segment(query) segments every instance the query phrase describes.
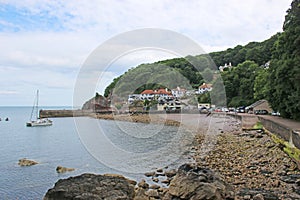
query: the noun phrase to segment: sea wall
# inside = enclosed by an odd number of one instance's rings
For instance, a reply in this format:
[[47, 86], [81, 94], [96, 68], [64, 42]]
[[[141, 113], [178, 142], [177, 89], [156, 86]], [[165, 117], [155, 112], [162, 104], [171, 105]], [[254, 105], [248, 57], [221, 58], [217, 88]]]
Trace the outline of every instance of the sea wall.
[[75, 117], [84, 116], [88, 116], [92, 114], [92, 111], [90, 110], [40, 110], [40, 112], [39, 113], [41, 118], [47, 118], [64, 117]]
[[300, 149], [300, 135], [299, 131], [290, 129], [290, 128], [282, 124], [279, 124], [271, 120], [263, 118], [264, 117], [259, 117], [259, 119], [264, 127], [269, 131], [277, 136], [278, 136], [293, 145], [299, 149]]
[[233, 113], [229, 113], [226, 115], [228, 115], [240, 121], [241, 121], [241, 126], [242, 130], [252, 130], [259, 120], [257, 116], [255, 115], [244, 115]]

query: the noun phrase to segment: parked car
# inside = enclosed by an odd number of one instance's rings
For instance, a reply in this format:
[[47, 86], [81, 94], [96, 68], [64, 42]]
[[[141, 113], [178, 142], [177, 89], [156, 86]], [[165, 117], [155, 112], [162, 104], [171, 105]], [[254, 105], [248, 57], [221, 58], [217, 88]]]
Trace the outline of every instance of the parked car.
[[207, 108], [205, 107], [202, 107], [200, 110], [199, 108], [200, 114], [207, 114], [209, 112]]
[[242, 107], [238, 107], [237, 110], [238, 113], [245, 113], [245, 106], [240, 106]]
[[280, 116], [280, 113], [278, 112], [273, 111], [271, 114], [273, 116]]
[[236, 109], [232, 107], [230, 107], [228, 108], [229, 112], [233, 113], [236, 112]]
[[268, 113], [268, 111], [266, 110], [255, 110], [255, 114], [258, 115], [267, 115]]
[[229, 109], [225, 107], [222, 107], [221, 111], [222, 109], [222, 112], [229, 112]]

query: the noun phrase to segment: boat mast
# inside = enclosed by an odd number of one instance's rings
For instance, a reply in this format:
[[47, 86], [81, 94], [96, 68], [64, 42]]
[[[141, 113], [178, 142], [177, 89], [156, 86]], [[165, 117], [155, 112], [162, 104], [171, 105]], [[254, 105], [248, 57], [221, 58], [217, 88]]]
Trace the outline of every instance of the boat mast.
[[39, 97], [39, 90], [37, 90], [37, 95], [36, 108], [36, 116], [38, 120], [39, 116], [39, 112], [38, 114], [39, 111], [38, 109]]

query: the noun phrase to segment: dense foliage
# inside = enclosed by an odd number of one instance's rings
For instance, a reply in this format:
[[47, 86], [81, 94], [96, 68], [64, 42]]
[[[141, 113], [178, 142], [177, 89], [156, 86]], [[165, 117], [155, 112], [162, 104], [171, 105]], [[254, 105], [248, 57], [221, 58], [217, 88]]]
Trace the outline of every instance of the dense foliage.
[[287, 13], [283, 27], [284, 32], [280, 36], [276, 42], [274, 46], [273, 56], [270, 67], [270, 93], [268, 94], [268, 98], [273, 108], [279, 110], [282, 116], [295, 119], [300, 120], [300, 0], [294, 0], [291, 5], [291, 8], [287, 12]]

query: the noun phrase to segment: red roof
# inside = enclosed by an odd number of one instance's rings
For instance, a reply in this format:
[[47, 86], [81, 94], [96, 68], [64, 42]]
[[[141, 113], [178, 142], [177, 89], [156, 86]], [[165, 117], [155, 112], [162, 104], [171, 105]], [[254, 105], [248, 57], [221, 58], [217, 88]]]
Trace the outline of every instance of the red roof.
[[152, 90], [145, 90], [140, 94], [154, 94], [154, 91]]
[[202, 89], [208, 88], [212, 88], [212, 84], [208, 84], [204, 83], [200, 86], [198, 87]]
[[157, 94], [164, 94], [169, 95], [173, 93], [166, 91], [166, 89], [159, 89], [154, 93]]
[[145, 90], [140, 94], [162, 94], [171, 95], [172, 93], [167, 91], [164, 89], [159, 89], [154, 91], [152, 90]]

